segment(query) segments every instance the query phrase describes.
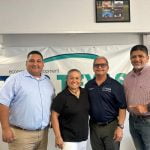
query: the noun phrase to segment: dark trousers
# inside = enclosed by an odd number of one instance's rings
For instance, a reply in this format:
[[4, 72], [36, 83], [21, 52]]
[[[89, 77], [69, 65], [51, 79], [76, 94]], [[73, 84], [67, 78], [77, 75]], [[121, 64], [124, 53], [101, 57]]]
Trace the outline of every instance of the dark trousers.
[[92, 150], [119, 150], [120, 148], [120, 142], [115, 142], [113, 139], [114, 134], [115, 130], [117, 127], [117, 120], [115, 120], [110, 123], [106, 125], [99, 125], [90, 121], [90, 137]]

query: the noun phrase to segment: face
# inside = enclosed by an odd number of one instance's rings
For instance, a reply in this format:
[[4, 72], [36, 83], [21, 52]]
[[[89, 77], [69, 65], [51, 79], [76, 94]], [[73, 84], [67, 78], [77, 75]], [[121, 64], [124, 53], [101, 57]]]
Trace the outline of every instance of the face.
[[40, 55], [36, 54], [32, 54], [28, 57], [30, 58], [27, 58], [26, 65], [27, 71], [32, 75], [38, 77], [40, 76], [43, 69], [44, 65], [43, 61]]
[[93, 69], [94, 72], [96, 76], [105, 76], [107, 74], [109, 67], [105, 59], [103, 58], [97, 58], [94, 64]]
[[80, 87], [81, 83], [81, 74], [79, 72], [75, 71], [71, 72], [70, 72], [67, 79], [67, 84], [70, 89], [76, 89]]
[[145, 65], [148, 61], [149, 60], [149, 56], [147, 56], [147, 54], [142, 51], [138, 50], [136, 51], [134, 51], [132, 52], [130, 57], [131, 63], [132, 64], [134, 69], [137, 70], [141, 70]]

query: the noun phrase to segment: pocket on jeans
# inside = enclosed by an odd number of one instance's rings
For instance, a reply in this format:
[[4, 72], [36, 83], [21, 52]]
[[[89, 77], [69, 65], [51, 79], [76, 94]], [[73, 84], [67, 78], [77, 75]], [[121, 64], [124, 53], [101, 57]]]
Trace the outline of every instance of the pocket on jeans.
[[150, 118], [145, 118], [144, 120], [145, 124], [149, 126], [150, 128]]

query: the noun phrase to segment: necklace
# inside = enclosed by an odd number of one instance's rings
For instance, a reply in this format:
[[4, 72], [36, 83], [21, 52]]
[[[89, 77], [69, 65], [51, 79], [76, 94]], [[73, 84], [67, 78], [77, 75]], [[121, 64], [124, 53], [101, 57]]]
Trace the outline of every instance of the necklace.
[[80, 94], [80, 89], [73, 89], [75, 90], [68, 88], [70, 92], [78, 98], [79, 98]]

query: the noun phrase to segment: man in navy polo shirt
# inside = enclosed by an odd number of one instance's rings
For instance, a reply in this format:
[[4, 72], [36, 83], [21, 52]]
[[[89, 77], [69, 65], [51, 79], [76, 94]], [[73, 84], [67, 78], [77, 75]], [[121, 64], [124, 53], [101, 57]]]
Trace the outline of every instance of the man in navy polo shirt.
[[110, 77], [107, 73], [109, 69], [109, 65], [107, 59], [104, 57], [97, 57], [94, 61], [93, 66], [93, 70], [95, 74], [95, 78], [89, 81], [88, 82], [85, 87], [87, 90], [89, 95], [90, 105], [90, 135], [92, 150], [119, 150], [120, 144], [121, 139], [122, 141], [124, 124], [126, 113], [126, 103], [124, 91], [123, 86], [118, 82]]

